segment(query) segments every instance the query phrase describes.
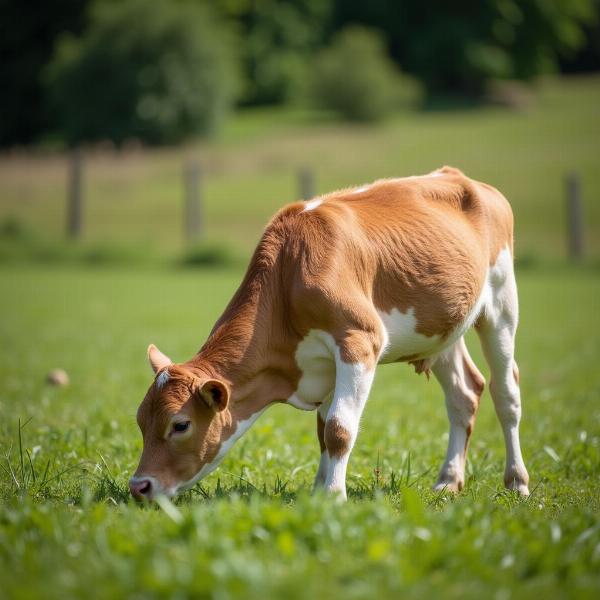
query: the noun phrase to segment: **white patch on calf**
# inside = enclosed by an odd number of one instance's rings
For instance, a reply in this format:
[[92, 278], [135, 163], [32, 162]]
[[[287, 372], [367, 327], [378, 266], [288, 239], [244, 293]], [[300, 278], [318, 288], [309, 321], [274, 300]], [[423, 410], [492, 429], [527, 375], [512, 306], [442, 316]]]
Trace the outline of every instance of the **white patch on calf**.
[[513, 262], [510, 250], [507, 245], [498, 255], [495, 263], [490, 269], [487, 286], [489, 292], [484, 309], [487, 327], [482, 336], [482, 341], [487, 351], [487, 357], [492, 373], [490, 384], [490, 390], [496, 407], [496, 411], [504, 432], [506, 451], [505, 484], [510, 488], [517, 489], [522, 495], [528, 495], [528, 477], [520, 446], [519, 425], [521, 414], [521, 403], [519, 386], [514, 375], [514, 337], [518, 320], [518, 300], [513, 268]]
[[305, 206], [302, 212], [307, 212], [313, 210], [322, 204], [323, 200], [321, 198], [317, 198], [312, 200], [305, 202]]
[[168, 369], [164, 369], [156, 378], [155, 383], [158, 390], [159, 390], [169, 381], [170, 375], [168, 371]]
[[508, 279], [513, 277], [513, 260], [508, 244], [499, 252], [495, 263], [489, 271], [488, 280], [489, 295], [486, 304], [486, 314], [494, 320], [500, 317], [502, 311], [517, 315], [519, 307], [515, 305], [516, 294], [504, 293], [505, 286]]
[[324, 485], [325, 489], [329, 492], [339, 493], [342, 499], [346, 499], [346, 473], [349, 456], [358, 432], [360, 419], [369, 395], [375, 373], [374, 369], [370, 370], [362, 363], [347, 363], [342, 360], [339, 347], [335, 346], [335, 354], [336, 374], [334, 395], [326, 417], [326, 423], [334, 419], [337, 424], [349, 433], [350, 437], [348, 447], [344, 454], [329, 456], [327, 463], [327, 472]]
[[431, 358], [428, 368], [434, 363], [437, 355], [454, 344], [472, 326], [483, 311], [487, 311], [492, 293], [490, 282], [492, 274], [489, 269], [484, 284], [477, 300], [463, 321], [443, 340], [440, 335], [427, 336], [416, 332], [417, 322], [412, 306], [404, 313], [395, 308], [389, 313], [378, 311], [383, 326], [386, 343], [381, 355], [379, 362], [384, 363], [393, 362], [404, 356], [409, 356], [419, 358]]
[[286, 402], [302, 410], [314, 410], [320, 404], [328, 399], [334, 389], [336, 370], [334, 361], [336, 345], [332, 335], [322, 330], [311, 330], [301, 341], [298, 345], [295, 356], [296, 363], [302, 372], [296, 392]]
[[442, 347], [441, 339], [438, 334], [430, 337], [416, 332], [417, 320], [414, 314], [414, 308], [410, 307], [405, 314], [394, 307], [390, 313], [378, 311], [383, 327], [387, 343], [382, 352], [379, 363], [393, 362], [404, 356], [420, 356], [435, 353]]

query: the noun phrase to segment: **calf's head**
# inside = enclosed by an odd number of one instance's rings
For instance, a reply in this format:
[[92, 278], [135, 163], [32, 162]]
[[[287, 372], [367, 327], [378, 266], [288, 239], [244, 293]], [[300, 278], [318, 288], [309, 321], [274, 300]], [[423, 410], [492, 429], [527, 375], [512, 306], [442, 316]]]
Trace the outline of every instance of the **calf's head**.
[[129, 483], [132, 495], [139, 500], [151, 500], [158, 494], [172, 496], [181, 490], [190, 487], [203, 476], [212, 470], [223, 436], [231, 425], [231, 417], [227, 408], [230, 394], [228, 383], [205, 376], [182, 365], [176, 365], [153, 345], [148, 348], [148, 357], [156, 376], [137, 412], [137, 421], [143, 436], [143, 449], [138, 468]]

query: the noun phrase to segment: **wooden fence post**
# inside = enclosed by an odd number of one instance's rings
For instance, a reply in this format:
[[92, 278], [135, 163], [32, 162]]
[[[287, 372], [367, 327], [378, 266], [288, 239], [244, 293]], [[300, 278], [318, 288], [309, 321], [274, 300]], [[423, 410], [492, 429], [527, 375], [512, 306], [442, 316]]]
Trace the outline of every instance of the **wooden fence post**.
[[299, 173], [299, 194], [301, 200], [308, 200], [314, 197], [315, 195], [314, 175], [311, 169], [307, 167], [303, 167]]
[[581, 260], [584, 256], [583, 221], [583, 210], [581, 194], [581, 181], [578, 173], [569, 173], [566, 178], [566, 197], [568, 248], [569, 258], [575, 261]]
[[67, 236], [73, 239], [80, 239], [83, 228], [83, 157], [82, 152], [79, 148], [75, 148], [71, 153], [69, 160], [69, 171], [67, 219]]
[[185, 203], [184, 216], [184, 229], [187, 242], [191, 244], [200, 240], [202, 236], [202, 204], [201, 181], [201, 170], [199, 162], [193, 158], [185, 165], [184, 170]]

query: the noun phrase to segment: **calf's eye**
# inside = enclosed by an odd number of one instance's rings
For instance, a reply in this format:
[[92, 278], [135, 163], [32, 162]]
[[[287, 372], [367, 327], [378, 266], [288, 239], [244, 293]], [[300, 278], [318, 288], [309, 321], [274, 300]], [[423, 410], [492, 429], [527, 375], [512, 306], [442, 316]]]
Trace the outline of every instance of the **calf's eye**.
[[173, 432], [178, 433], [182, 433], [188, 430], [189, 427], [191, 422], [189, 421], [180, 421], [173, 424]]

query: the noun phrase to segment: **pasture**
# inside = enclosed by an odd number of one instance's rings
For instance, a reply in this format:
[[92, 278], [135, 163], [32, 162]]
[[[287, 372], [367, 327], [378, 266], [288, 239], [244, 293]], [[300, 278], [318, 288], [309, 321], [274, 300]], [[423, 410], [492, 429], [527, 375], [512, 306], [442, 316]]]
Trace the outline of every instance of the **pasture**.
[[[532, 494], [526, 500], [502, 488], [504, 447], [489, 393], [484, 393], [470, 449], [465, 490], [456, 496], [430, 491], [447, 444], [447, 420], [440, 387], [405, 365], [380, 366], [348, 472], [349, 503], [341, 506], [325, 496], [310, 493], [319, 458], [315, 415], [279, 405], [266, 412], [211, 476], [172, 503], [140, 508], [129, 499], [127, 483], [142, 450], [134, 414], [152, 377], [144, 352], [151, 341], [177, 361], [187, 359], [198, 349], [243, 276], [239, 267], [188, 270], [168, 262], [97, 266], [14, 260], [0, 264], [0, 382], [0, 585], [6, 598], [217, 598], [392, 597], [597, 598], [600, 591], [600, 280], [597, 261], [600, 250], [598, 93], [600, 82], [593, 78], [543, 88], [538, 105], [521, 114], [490, 108], [470, 112], [401, 115], [386, 127], [372, 129], [264, 118], [258, 113], [239, 118], [222, 141], [197, 148], [96, 156], [89, 166], [89, 241], [151, 243], [169, 255], [179, 247], [179, 168], [185, 152], [201, 152], [212, 171], [207, 215], [214, 240], [225, 236], [244, 253], [253, 245], [268, 214], [295, 195], [291, 167], [309, 155], [317, 168], [319, 190], [381, 177], [427, 171], [447, 162], [496, 185], [512, 200], [517, 218], [517, 245], [524, 262], [517, 272], [521, 304], [521, 323], [516, 343], [523, 401], [522, 443]], [[1, 216], [13, 215], [50, 239], [61, 230], [64, 175], [59, 158], [17, 155], [0, 159]], [[575, 167], [583, 175], [590, 261], [575, 267], [563, 263], [562, 176]], [[72, 383], [66, 388], [49, 388], [44, 377], [54, 367], [67, 369]], [[469, 334], [468, 347], [484, 375], [489, 374], [475, 335]]]
[[[269, 410], [231, 452], [218, 471], [166, 510], [136, 507], [128, 498], [127, 483], [142, 445], [134, 414], [151, 376], [145, 357], [146, 344], [153, 340], [178, 360], [192, 356], [240, 279], [238, 272], [47, 269], [2, 267], [2, 280], [11, 282], [2, 295], [2, 399], [0, 419], [2, 509], [0, 519], [0, 579], [10, 598], [82, 596], [92, 589], [94, 597], [147, 596], [174, 598], [205, 594], [212, 597], [333, 596], [363, 597], [395, 592], [413, 598], [440, 592], [453, 597], [473, 596], [495, 590], [500, 594], [597, 597], [600, 584], [600, 380], [597, 317], [600, 280], [587, 270], [519, 272], [522, 312], [517, 354], [521, 367], [524, 405], [522, 441], [533, 493], [526, 501], [502, 489], [503, 445], [489, 395], [484, 394], [471, 449], [466, 490], [455, 498], [429, 491], [445, 452], [447, 424], [441, 392], [436, 383], [415, 375], [406, 364], [380, 367], [349, 471], [349, 505], [339, 506], [326, 497], [308, 495], [319, 457], [314, 415], [280, 405]], [[58, 364], [71, 374], [72, 386], [53, 390], [44, 385], [44, 374]], [[486, 373], [475, 338], [468, 344]]]

